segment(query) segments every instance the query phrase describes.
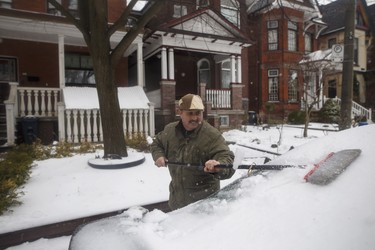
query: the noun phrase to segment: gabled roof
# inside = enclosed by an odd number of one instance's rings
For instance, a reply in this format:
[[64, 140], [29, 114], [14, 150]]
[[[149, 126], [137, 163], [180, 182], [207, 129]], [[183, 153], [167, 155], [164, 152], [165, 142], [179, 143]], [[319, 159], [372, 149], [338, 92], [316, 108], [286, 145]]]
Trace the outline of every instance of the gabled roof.
[[177, 19], [168, 22], [157, 28], [158, 31], [164, 31], [169, 33], [173, 33], [186, 34], [193, 35], [201, 37], [209, 37], [226, 40], [233, 40], [246, 42], [250, 42], [242, 32], [235, 26], [226, 19], [212, 10], [208, 8], [203, 8]]
[[159, 51], [163, 47], [171, 47], [178, 48], [182, 50], [193, 51], [198, 51], [208, 53], [227, 55], [236, 54], [240, 54], [243, 47], [251, 46], [253, 43], [243, 32], [231, 23], [223, 16], [208, 8], [202, 8], [177, 19], [172, 20], [152, 29], [152, 32], [144, 37], [144, 43], [145, 47], [144, 54], [146, 58], [151, 56]]
[[[322, 35], [343, 30], [344, 30], [345, 26], [345, 17], [346, 9], [345, 7], [349, 2], [354, 0], [341, 0], [339, 1], [332, 2], [329, 4], [320, 6], [320, 9], [323, 16], [323, 21], [328, 25], [326, 29], [322, 32]], [[362, 4], [366, 9], [367, 7], [366, 1], [362, 0], [358, 0], [357, 4]], [[360, 12], [364, 15], [366, 15], [365, 10], [364, 12]]]
[[261, 0], [263, 1], [255, 0], [246, 0], [247, 5], [248, 7], [247, 12], [250, 13], [265, 12], [274, 9], [285, 7], [289, 7], [289, 8], [305, 10], [308, 9], [315, 9], [316, 6], [314, 0]]

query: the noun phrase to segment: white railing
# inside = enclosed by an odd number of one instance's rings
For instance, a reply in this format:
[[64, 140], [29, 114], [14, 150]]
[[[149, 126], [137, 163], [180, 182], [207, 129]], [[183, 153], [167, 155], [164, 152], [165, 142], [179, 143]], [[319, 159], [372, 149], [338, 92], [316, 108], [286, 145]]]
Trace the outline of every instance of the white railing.
[[[65, 141], [74, 143], [87, 141], [88, 142], [103, 142], [102, 122], [101, 124], [100, 110], [96, 109], [85, 110], [81, 109], [65, 109], [63, 102], [58, 104], [59, 113], [58, 117], [59, 129], [59, 141]], [[122, 109], [124, 135], [125, 134], [128, 138], [135, 134], [141, 134], [145, 136], [154, 136], [154, 108], [151, 104], [149, 109]]]
[[[352, 102], [352, 118], [354, 118], [354, 116], [358, 116], [367, 117], [365, 118], [369, 121], [372, 121], [372, 111], [371, 109], [367, 109], [359, 104], [353, 101]], [[337, 101], [338, 104], [341, 105], [341, 99], [337, 97], [333, 99], [336, 101]], [[323, 97], [323, 102], [324, 104], [326, 100], [331, 99], [329, 98]]]
[[9, 85], [10, 85], [10, 89], [9, 96], [8, 100], [5, 100], [4, 103], [6, 107], [6, 117], [7, 137], [7, 141], [6, 145], [11, 146], [15, 144], [15, 129], [16, 125], [17, 107], [17, 89], [18, 83], [16, 82], [10, 82]]
[[59, 98], [60, 89], [56, 88], [36, 88], [18, 87], [19, 112], [18, 116], [22, 117], [31, 115], [37, 117], [50, 117], [57, 116], [57, 105]]
[[215, 89], [206, 89], [206, 101], [208, 101], [212, 102], [212, 108], [215, 109], [230, 109], [231, 107], [231, 90], [229, 89], [219, 89], [221, 90]]

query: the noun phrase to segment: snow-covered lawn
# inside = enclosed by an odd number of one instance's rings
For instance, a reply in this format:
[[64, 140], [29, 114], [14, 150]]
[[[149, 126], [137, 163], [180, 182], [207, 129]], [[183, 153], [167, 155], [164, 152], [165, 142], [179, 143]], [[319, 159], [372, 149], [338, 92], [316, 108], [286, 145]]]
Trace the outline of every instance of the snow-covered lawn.
[[[102, 170], [91, 168], [86, 162], [96, 154], [76, 155], [72, 157], [60, 159], [52, 159], [36, 162], [32, 170], [31, 178], [23, 188], [24, 195], [20, 199], [23, 204], [18, 207], [14, 207], [12, 213], [7, 213], [0, 217], [0, 234], [17, 230], [81, 217], [100, 213], [113, 211], [133, 206], [168, 200], [168, 186], [170, 179], [167, 168], [155, 168], [150, 154], [145, 153], [146, 161], [142, 164], [132, 168], [112, 170]], [[300, 164], [304, 162], [316, 162], [327, 152], [336, 151], [342, 148], [351, 147], [360, 148], [364, 144], [361, 157], [367, 160], [363, 162], [370, 167], [375, 157], [369, 153], [369, 143], [375, 141], [375, 129], [374, 125], [351, 129], [346, 134], [344, 138], [336, 139], [336, 134], [341, 134], [330, 130], [337, 129], [330, 124], [323, 130], [309, 130], [309, 138], [302, 138], [302, 128], [286, 126], [272, 127], [268, 129], [252, 126], [246, 126], [246, 131], [232, 130], [223, 134], [227, 140], [238, 144], [230, 144], [231, 149], [235, 151], [239, 144], [250, 147], [285, 155], [278, 157], [273, 154], [254, 150], [244, 147], [246, 161], [258, 163], [263, 163], [265, 157], [284, 163], [290, 161]], [[57, 239], [49, 240], [44, 239], [10, 248], [18, 250], [23, 249], [67, 249], [71, 237], [62, 237]], [[285, 199], [291, 201], [290, 192], [294, 187], [289, 185], [300, 184], [301, 180], [297, 181], [290, 179], [303, 174], [300, 170], [287, 175], [288, 171], [277, 177], [280, 186], [289, 189]], [[250, 200], [255, 204], [259, 203], [260, 208], [266, 206], [265, 202], [272, 203], [273, 195], [269, 196], [271, 200], [258, 197], [260, 193], [255, 193]], [[288, 218], [294, 214], [285, 212], [284, 223], [291, 222], [284, 227], [294, 227], [297, 222]], [[224, 186], [243, 176], [243, 172], [239, 170], [231, 179], [221, 182]], [[309, 143], [310, 147], [299, 146], [322, 137], [330, 138], [322, 144]], [[369, 227], [374, 227], [375, 216], [368, 218]], [[280, 196], [285, 194], [282, 189], [274, 186]], [[322, 124], [312, 124], [311, 128], [322, 127]], [[373, 207], [374, 199], [366, 196]], [[302, 202], [297, 210], [304, 209]], [[356, 131], [366, 130], [362, 134]], [[253, 249], [261, 249], [259, 245]], [[251, 184], [256, 188], [256, 182]], [[259, 182], [266, 182], [262, 178]], [[334, 191], [328, 195], [335, 195]], [[256, 228], [261, 225], [252, 225]], [[372, 162], [367, 161], [368, 157]], [[297, 199], [302, 199], [298, 195]], [[303, 198], [303, 203], [307, 200]], [[179, 213], [183, 213], [182, 209]]]

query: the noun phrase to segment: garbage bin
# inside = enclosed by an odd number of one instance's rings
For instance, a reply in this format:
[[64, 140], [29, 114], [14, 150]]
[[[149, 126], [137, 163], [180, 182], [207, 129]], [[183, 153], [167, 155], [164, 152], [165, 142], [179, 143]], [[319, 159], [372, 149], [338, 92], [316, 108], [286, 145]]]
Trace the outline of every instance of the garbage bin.
[[249, 118], [248, 123], [250, 125], [257, 125], [257, 115], [255, 111], [249, 111], [248, 114], [248, 120]]
[[23, 139], [24, 143], [28, 144], [32, 144], [34, 140], [38, 137], [38, 121], [36, 117], [32, 116], [26, 116], [21, 119], [22, 131]]

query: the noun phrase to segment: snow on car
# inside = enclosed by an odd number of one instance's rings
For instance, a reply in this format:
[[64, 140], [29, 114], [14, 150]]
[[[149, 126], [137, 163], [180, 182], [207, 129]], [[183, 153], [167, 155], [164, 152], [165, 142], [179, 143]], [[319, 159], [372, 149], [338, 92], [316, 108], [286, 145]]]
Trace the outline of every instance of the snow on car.
[[[369, 250], [375, 248], [375, 180], [375, 150], [375, 125], [368, 125], [331, 134], [295, 148], [270, 162], [268, 164], [302, 165], [303, 167], [289, 168], [259, 172], [247, 177], [248, 171], [242, 169], [242, 177], [230, 184], [214, 195], [178, 210], [167, 213], [158, 210], [148, 211], [141, 207], [133, 207], [120, 215], [96, 221], [83, 226], [71, 237], [70, 250], [99, 249], [161, 249], [165, 250], [186, 249], [263, 249], [315, 249], [354, 249]], [[309, 171], [331, 153], [348, 149], [359, 149], [361, 153], [347, 168], [330, 183], [321, 185], [306, 182], [304, 178]]]

